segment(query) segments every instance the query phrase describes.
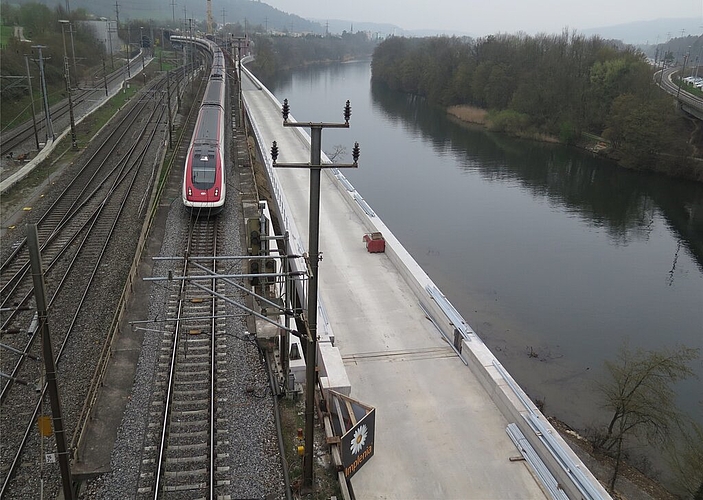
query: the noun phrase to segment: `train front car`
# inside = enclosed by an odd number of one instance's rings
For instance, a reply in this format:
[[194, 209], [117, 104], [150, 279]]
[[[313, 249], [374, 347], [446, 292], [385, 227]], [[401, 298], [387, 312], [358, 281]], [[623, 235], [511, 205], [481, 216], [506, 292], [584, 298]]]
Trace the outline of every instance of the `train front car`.
[[217, 49], [213, 55], [213, 65], [203, 101], [199, 112], [193, 137], [188, 151], [184, 175], [182, 196], [184, 205], [190, 209], [194, 216], [208, 216], [217, 214], [223, 209], [226, 197], [226, 171], [224, 157], [225, 140], [224, 135], [226, 74], [224, 70], [224, 61], [221, 50]]

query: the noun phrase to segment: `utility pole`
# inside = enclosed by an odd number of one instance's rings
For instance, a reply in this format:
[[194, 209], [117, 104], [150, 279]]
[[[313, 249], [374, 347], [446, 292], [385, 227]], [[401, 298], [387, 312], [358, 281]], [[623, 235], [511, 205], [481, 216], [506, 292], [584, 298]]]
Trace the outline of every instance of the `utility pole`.
[[[195, 70], [194, 69], [194, 39], [192, 27], [193, 19], [189, 17], [189, 34], [190, 44], [189, 48], [190, 58], [190, 63], [191, 71]], [[193, 89], [195, 78], [191, 79], [191, 89]]]
[[111, 69], [113, 72], [115, 68], [114, 65], [113, 47], [112, 42], [112, 26], [110, 21], [106, 19], [107, 27], [107, 32], [109, 40], [110, 55], [111, 61]]
[[43, 361], [45, 366], [46, 382], [49, 395], [52, 413], [52, 420], [58, 455], [59, 464], [61, 472], [64, 498], [70, 500], [75, 499], [72, 483], [67, 442], [63, 424], [55, 363], [49, 330], [43, 269], [41, 259], [37, 228], [36, 224], [28, 224], [27, 236], [37, 313], [41, 333]]
[[64, 27], [65, 23], [70, 25], [70, 21], [66, 20], [58, 20], [62, 28], [62, 34], [64, 49], [64, 74], [66, 82], [66, 86], [68, 95], [69, 109], [70, 125], [72, 144], [72, 150], [78, 150], [77, 143], [76, 132], [73, 107], [69, 69], [69, 65], [66, 47]]
[[36, 114], [31, 81], [31, 76], [28, 57], [25, 53], [25, 59], [26, 65], [28, 86], [30, 97], [31, 106], [32, 112], [32, 117], [33, 127], [35, 138], [37, 150], [40, 150], [39, 146], [38, 131], [36, 121]]
[[74, 78], [76, 85], [76, 87], [79, 87], [77, 67], [76, 64], [76, 58], [75, 51], [74, 38], [73, 34], [74, 32], [72, 27], [72, 23], [69, 23], [69, 31], [71, 40], [72, 52], [72, 56], [74, 71]]
[[244, 47], [248, 47], [248, 40], [246, 36], [242, 37], [236, 37], [231, 35], [232, 44], [236, 43], [237, 47], [237, 64], [239, 85], [238, 86], [238, 103], [241, 115], [239, 118], [240, 119], [240, 123], [244, 123], [244, 113], [242, 103], [242, 84], [241, 86], [242, 79], [241, 50]]
[[42, 45], [31, 46], [38, 49], [39, 56], [40, 78], [43, 100], [46, 123], [47, 143], [50, 137], [53, 141], [55, 137], [53, 128], [48, 100], [42, 55], [42, 48], [47, 47]]
[[173, 147], [172, 134], [172, 130], [173, 126], [172, 126], [171, 103], [170, 105], [171, 99], [170, 76], [170, 71], [167, 71], [167, 100], [168, 122], [169, 149]]
[[105, 58], [103, 54], [102, 58], [103, 76], [105, 92], [105, 95], [108, 96], [108, 88], [106, 76], [106, 71]]
[[127, 72], [128, 78], [131, 78], [130, 66], [131, 56], [131, 28], [129, 24], [128, 23], [127, 29], [128, 27], [128, 46], [127, 67]]
[[143, 26], [140, 26], [140, 45], [139, 43], [142, 66], [142, 70], [146, 69], [145, 68], [144, 56], [143, 49], [144, 51], [143, 36]]
[[313, 477], [314, 455], [314, 426], [316, 374], [318, 290], [319, 240], [320, 188], [321, 168], [358, 168], [359, 144], [355, 143], [352, 154], [353, 164], [321, 164], [321, 136], [323, 128], [349, 128], [349, 121], [351, 114], [351, 103], [347, 100], [344, 109], [344, 123], [288, 122], [290, 110], [288, 100], [285, 99], [282, 107], [283, 127], [301, 127], [310, 128], [311, 138], [310, 163], [276, 163], [279, 151], [275, 140], [270, 151], [274, 167], [303, 168], [310, 168], [310, 196], [308, 262], [310, 273], [307, 297], [307, 315], [306, 322], [308, 329], [305, 349], [306, 375], [306, 383], [304, 469], [303, 488], [314, 488]]
[[682, 70], [681, 75], [679, 75], [678, 88], [676, 96], [677, 100], [678, 100], [680, 95], [682, 83], [684, 77], [686, 64], [688, 56], [688, 54], [684, 54], [684, 58]]

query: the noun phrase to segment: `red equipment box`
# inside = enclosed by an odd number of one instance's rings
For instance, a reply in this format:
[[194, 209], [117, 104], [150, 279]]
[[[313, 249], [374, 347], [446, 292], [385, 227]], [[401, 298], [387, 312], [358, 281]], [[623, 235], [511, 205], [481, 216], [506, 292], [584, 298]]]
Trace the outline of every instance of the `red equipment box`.
[[363, 240], [365, 242], [368, 253], [380, 253], [385, 252], [385, 240], [380, 232], [372, 232], [364, 235]]

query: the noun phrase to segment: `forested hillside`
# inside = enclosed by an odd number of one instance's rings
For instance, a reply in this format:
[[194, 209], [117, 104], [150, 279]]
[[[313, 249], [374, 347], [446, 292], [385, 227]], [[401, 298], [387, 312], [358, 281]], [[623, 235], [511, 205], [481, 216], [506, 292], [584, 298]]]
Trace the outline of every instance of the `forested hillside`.
[[256, 74], [260, 78], [265, 81], [277, 72], [311, 63], [341, 61], [370, 56], [373, 52], [376, 42], [369, 39], [366, 33], [362, 32], [352, 33], [345, 32], [340, 36], [325, 36], [309, 35], [300, 37], [288, 36], [274, 36], [256, 35], [253, 37], [256, 60], [248, 65]]
[[[3, 3], [0, 10], [1, 23], [9, 32], [13, 26], [23, 26], [23, 36], [30, 41], [21, 41], [14, 36], [8, 37], [0, 51], [0, 74], [3, 78], [0, 96], [0, 120], [3, 130], [31, 116], [29, 112], [29, 94], [26, 82], [22, 77], [27, 76], [27, 64], [25, 56], [29, 59], [30, 71], [34, 77], [33, 91], [37, 100], [39, 95], [38, 46], [43, 46], [42, 53], [44, 72], [50, 104], [65, 97], [65, 81], [63, 64], [64, 48], [63, 40], [67, 39], [72, 42], [68, 45], [71, 57], [75, 50], [75, 57], [78, 63], [70, 69], [73, 81], [86, 77], [92, 66], [97, 66], [105, 52], [103, 45], [96, 38], [92, 30], [82, 28], [81, 21], [88, 18], [88, 14], [82, 9], [77, 9], [68, 14], [61, 5], [53, 9], [37, 3], [28, 3], [17, 6]], [[72, 39], [68, 32], [63, 36], [59, 19], [67, 19], [71, 21], [74, 30]], [[77, 66], [78, 74], [73, 73]]]
[[476, 40], [442, 37], [415, 39], [394, 37], [383, 42], [375, 49], [372, 65], [373, 80], [396, 90], [425, 97], [431, 102], [444, 106], [463, 104], [489, 109], [489, 127], [518, 135], [551, 134], [566, 143], [575, 143], [586, 133], [602, 136], [610, 142], [609, 154], [629, 168], [661, 171], [676, 176], [703, 181], [703, 168], [691, 157], [697, 154], [702, 141], [698, 121], [690, 120], [676, 110], [672, 98], [653, 84], [653, 69], [640, 51], [594, 37], [565, 34], [558, 35], [498, 35]]

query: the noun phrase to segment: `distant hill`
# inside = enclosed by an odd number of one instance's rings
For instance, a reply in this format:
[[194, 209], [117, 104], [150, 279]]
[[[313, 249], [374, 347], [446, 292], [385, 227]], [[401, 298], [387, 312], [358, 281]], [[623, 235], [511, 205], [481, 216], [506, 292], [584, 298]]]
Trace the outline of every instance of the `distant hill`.
[[[183, 25], [185, 18], [191, 18], [201, 22], [206, 19], [206, 0], [145, 0], [141, 2], [114, 0], [70, 0], [71, 9], [82, 8], [97, 16], [114, 20], [116, 16], [115, 3], [119, 8], [119, 17], [121, 23], [131, 19], [147, 20], [151, 19], [162, 22], [170, 22], [178, 27]], [[322, 34], [326, 31], [321, 24], [303, 18], [299, 16], [283, 12], [260, 1], [244, 0], [228, 0], [224, 8], [224, 21], [228, 24], [237, 24], [255, 26], [259, 25], [272, 31], [280, 31], [309, 32]], [[13, 3], [22, 4], [31, 2], [44, 4], [51, 8], [64, 4], [64, 0], [14, 0]], [[223, 22], [222, 8], [213, 7], [213, 15], [215, 22], [220, 26]]]
[[[703, 34], [703, 20], [696, 18], [668, 18], [592, 28], [588, 29], [576, 29], [578, 33], [588, 36], [598, 35], [605, 39], [611, 39], [620, 40], [627, 44], [640, 45], [664, 43], [669, 39], [681, 37], [684, 30], [683, 36]], [[367, 22], [356, 22], [334, 19], [312, 19], [328, 29], [330, 33], [341, 33], [345, 31], [366, 31], [384, 36], [390, 35], [415, 37], [446, 36], [476, 36], [470, 33], [447, 30], [406, 30], [396, 25]]]
[[[259, 0], [228, 0], [224, 7], [213, 7], [213, 17], [218, 26], [222, 23], [261, 26], [269, 31], [288, 32], [309, 32], [318, 34], [366, 31], [385, 37], [391, 35], [418, 37], [443, 35], [472, 36], [471, 34], [447, 30], [405, 30], [393, 24], [368, 22], [355, 22], [343, 20], [307, 19], [281, 11]], [[151, 19], [161, 22], [168, 22], [176, 27], [182, 26], [186, 17], [203, 23], [206, 16], [206, 0], [144, 0], [140, 2], [120, 0], [70, 0], [71, 9], [82, 8], [97, 16], [114, 20], [116, 16], [115, 4], [119, 6], [120, 23], [132, 19], [147, 20]], [[581, 34], [588, 36], [598, 35], [606, 39], [617, 39], [629, 44], [638, 45], [665, 43], [669, 39], [684, 36], [703, 34], [703, 20], [696, 18], [669, 18], [576, 30]], [[51, 8], [65, 5], [65, 0], [12, 0], [13, 5], [32, 2], [44, 4]]]
[[699, 18], [668, 18], [637, 22], [580, 30], [578, 32], [587, 36], [598, 35], [606, 39], [619, 39], [626, 43], [634, 45], [653, 45], [657, 43], [664, 43], [671, 38], [682, 37], [682, 30], [684, 36], [703, 34], [703, 21]]
[[453, 36], [470, 36], [466, 33], [460, 33], [450, 30], [406, 30], [394, 24], [366, 22], [355, 22], [346, 20], [330, 19], [311, 19], [325, 27], [333, 34], [340, 34], [345, 31], [350, 32], [355, 32], [364, 31], [384, 37], [392, 35], [398, 36], [417, 37], [426, 37], [442, 35]]

